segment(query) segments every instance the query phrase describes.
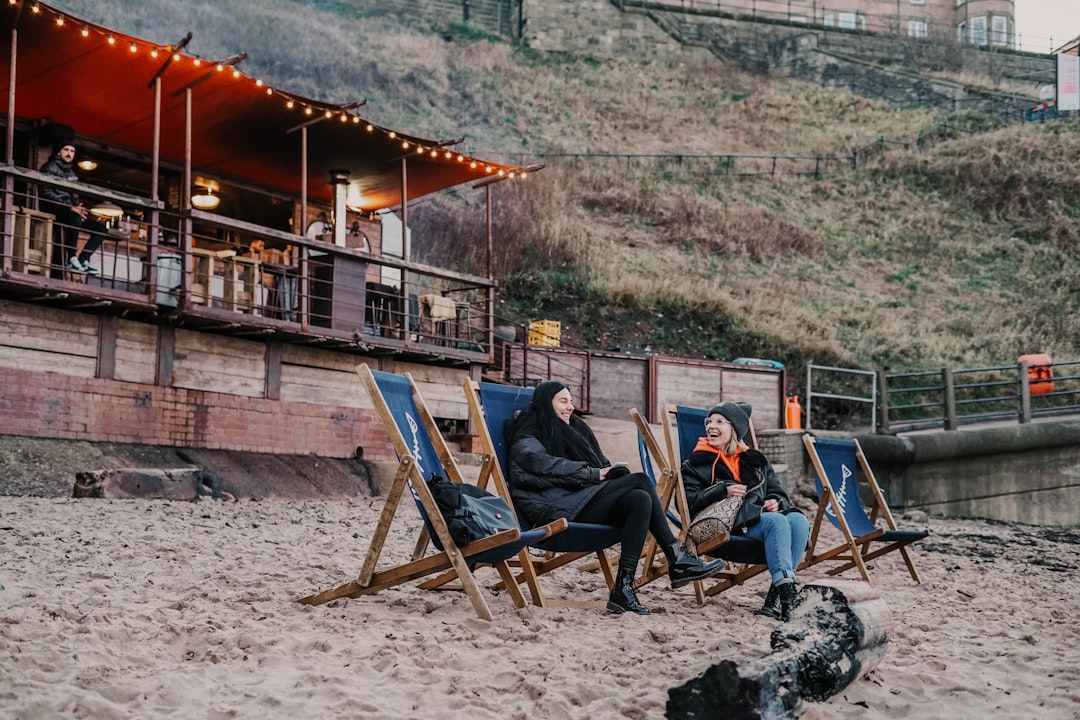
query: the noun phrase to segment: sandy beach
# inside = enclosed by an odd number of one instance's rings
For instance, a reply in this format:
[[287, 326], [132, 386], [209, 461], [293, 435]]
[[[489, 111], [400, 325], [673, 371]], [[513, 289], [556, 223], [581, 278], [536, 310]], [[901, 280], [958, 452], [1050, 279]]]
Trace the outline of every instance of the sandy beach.
[[[766, 587], [763, 576], [697, 606], [690, 587], [672, 593], [663, 579], [642, 590], [641, 598], [655, 613], [646, 617], [612, 616], [597, 608], [515, 609], [508, 595], [488, 595], [495, 622], [478, 620], [463, 593], [420, 591], [411, 583], [367, 597], [308, 608], [292, 601], [356, 577], [382, 501], [241, 501], [236, 503], [52, 499], [0, 497], [0, 677], [0, 717], [7, 718], [421, 718], [663, 718], [667, 692], [721, 659], [748, 661], [768, 654], [772, 621], [752, 615]], [[897, 553], [880, 558], [871, 571], [895, 618], [895, 631], [881, 665], [826, 702], [800, 705], [804, 718], [1080, 718], [1080, 629], [1076, 621], [1080, 532], [967, 520], [930, 519], [931, 537], [912, 548], [923, 585], [912, 584]], [[541, 579], [551, 599], [602, 601], [606, 596], [600, 575], [569, 566]], [[390, 537], [390, 559], [402, 560], [411, 551], [417, 528], [414, 512], [401, 512]], [[478, 578], [490, 585], [496, 573], [483, 569]], [[799, 580], [809, 582], [822, 573], [809, 570]]]

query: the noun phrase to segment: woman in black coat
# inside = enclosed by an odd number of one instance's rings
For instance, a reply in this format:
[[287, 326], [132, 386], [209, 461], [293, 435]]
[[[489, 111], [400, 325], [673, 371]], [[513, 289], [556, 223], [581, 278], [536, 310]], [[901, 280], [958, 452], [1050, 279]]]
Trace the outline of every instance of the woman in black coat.
[[756, 613], [787, 621], [796, 596], [795, 572], [806, 550], [809, 528], [809, 522], [792, 504], [769, 462], [762, 453], [747, 448], [741, 441], [749, 430], [750, 405], [745, 403], [724, 402], [711, 409], [705, 421], [705, 434], [683, 464], [681, 470], [691, 518], [708, 506], [727, 497], [744, 496], [743, 504], [731, 532], [763, 542], [772, 583], [763, 608]]
[[630, 611], [641, 615], [650, 612], [638, 601], [633, 584], [647, 532], [651, 532], [661, 546], [669, 563], [669, 578], [673, 589], [710, 576], [722, 569], [724, 561], [704, 562], [693, 555], [672, 534], [653, 483], [644, 473], [632, 473], [624, 466], [613, 467], [603, 454], [594, 435], [582, 419], [573, 414], [574, 407], [569, 389], [558, 381], [545, 381], [537, 387], [528, 408], [507, 423], [508, 472], [512, 498], [516, 506], [532, 524], [541, 525], [562, 517], [576, 522], [611, 525], [621, 529], [621, 553], [615, 585], [610, 594], [606, 609], [615, 613]]

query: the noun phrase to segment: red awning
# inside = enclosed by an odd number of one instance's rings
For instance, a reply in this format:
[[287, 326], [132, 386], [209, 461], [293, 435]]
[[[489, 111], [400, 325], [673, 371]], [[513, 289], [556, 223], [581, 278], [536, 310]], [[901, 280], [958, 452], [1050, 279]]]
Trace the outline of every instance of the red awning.
[[[329, 203], [332, 197], [328, 179], [330, 169], [348, 169], [351, 183], [359, 183], [364, 210], [376, 210], [401, 204], [401, 157], [407, 156], [408, 200], [462, 183], [520, 170], [460, 155], [432, 140], [404, 135], [370, 124], [350, 109], [312, 101], [266, 85], [228, 64], [219, 65], [182, 52], [174, 54], [170, 42], [157, 44], [84, 22], [47, 6], [24, 1], [0, 6], [0, 72], [9, 77], [13, 31], [17, 37], [15, 114], [28, 119], [48, 118], [74, 127], [79, 134], [149, 155], [153, 152], [154, 103], [153, 78], [163, 66], [160, 157], [182, 164], [185, 153], [185, 88], [192, 88], [192, 165], [202, 174], [240, 180], [300, 197], [302, 144], [299, 126], [316, 119], [308, 128], [309, 197]], [[4, 83], [2, 107], [7, 107], [8, 89]]]

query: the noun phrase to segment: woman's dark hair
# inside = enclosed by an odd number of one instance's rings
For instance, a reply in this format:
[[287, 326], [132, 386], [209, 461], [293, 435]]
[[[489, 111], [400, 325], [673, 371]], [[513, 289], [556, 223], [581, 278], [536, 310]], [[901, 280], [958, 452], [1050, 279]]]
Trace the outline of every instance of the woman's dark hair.
[[527, 409], [507, 422], [505, 432], [507, 447], [512, 446], [521, 436], [532, 436], [538, 439], [550, 455], [586, 462], [593, 467], [600, 467], [604, 465], [599, 449], [590, 442], [591, 434], [586, 424], [575, 415], [569, 425], [561, 420], [555, 413], [552, 403], [555, 395], [567, 388], [563, 383], [556, 381], [544, 381], [537, 386]]

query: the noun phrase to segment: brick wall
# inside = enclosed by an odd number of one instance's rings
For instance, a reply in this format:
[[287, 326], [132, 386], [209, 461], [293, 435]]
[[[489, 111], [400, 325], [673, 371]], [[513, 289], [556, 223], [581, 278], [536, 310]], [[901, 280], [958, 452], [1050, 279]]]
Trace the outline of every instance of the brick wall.
[[325, 457], [351, 457], [358, 446], [365, 448], [365, 458], [390, 459], [394, 453], [380, 424], [369, 409], [270, 400], [210, 392], [4, 367], [0, 367], [0, 433], [5, 434], [101, 442], [131, 443], [283, 454], [313, 454]]

